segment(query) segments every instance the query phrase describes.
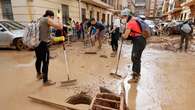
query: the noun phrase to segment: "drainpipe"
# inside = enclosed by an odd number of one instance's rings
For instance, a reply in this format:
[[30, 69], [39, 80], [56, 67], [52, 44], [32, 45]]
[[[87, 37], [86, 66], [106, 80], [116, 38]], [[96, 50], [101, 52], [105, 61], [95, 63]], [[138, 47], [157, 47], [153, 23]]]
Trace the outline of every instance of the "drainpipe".
[[33, 0], [29, 0], [27, 1], [28, 7], [28, 11], [29, 17], [29, 21], [32, 21], [33, 20], [32, 13], [32, 4]]
[[79, 10], [79, 17], [82, 22], [82, 18], [81, 7], [81, 0], [78, 0]]

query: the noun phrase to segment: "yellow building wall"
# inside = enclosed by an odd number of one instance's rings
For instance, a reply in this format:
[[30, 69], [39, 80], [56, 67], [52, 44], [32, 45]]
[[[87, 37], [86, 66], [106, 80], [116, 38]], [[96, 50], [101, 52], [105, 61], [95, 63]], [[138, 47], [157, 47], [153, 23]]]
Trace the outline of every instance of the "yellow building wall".
[[[20, 22], [24, 24], [28, 23], [33, 20], [35, 20], [41, 17], [45, 12], [45, 11], [49, 9], [50, 10], [54, 11], [55, 15], [55, 16], [59, 15], [61, 19], [62, 17], [62, 5], [68, 5], [69, 7], [69, 16], [74, 19], [76, 20], [80, 20], [79, 19], [78, 1], [76, 0], [33, 0], [33, 2], [29, 2], [26, 0], [12, 0], [12, 1], [13, 12], [15, 20]], [[58, 10], [60, 10], [60, 12], [58, 15]]]
[[[62, 5], [67, 5], [69, 8], [69, 18], [70, 16], [73, 20], [81, 22], [81, 20], [79, 8], [79, 4], [78, 0], [31, 0], [34, 2], [30, 2], [27, 0], [12, 0], [12, 5], [14, 17], [15, 21], [18, 21], [23, 24], [26, 24], [33, 20], [36, 20], [42, 16], [43, 16], [44, 12], [49, 9], [50, 10], [54, 11], [55, 15], [58, 15], [61, 19], [62, 17]], [[100, 12], [100, 20], [102, 19], [102, 15], [103, 13], [106, 14], [105, 19], [107, 25], [107, 15], [110, 14], [110, 25], [111, 23], [111, 18], [112, 12], [102, 8], [94, 6], [95, 5], [87, 4], [82, 2], [81, 4], [81, 8], [85, 8], [86, 10], [86, 17], [89, 18], [90, 18], [90, 11], [93, 10], [94, 16], [94, 18], [97, 18], [97, 12]], [[58, 13], [58, 10], [60, 10], [60, 13]], [[0, 19], [1, 17], [1, 13], [0, 14]], [[1, 12], [1, 9], [0, 11]]]
[[13, 0], [11, 1], [12, 3], [12, 9], [14, 17], [14, 20], [24, 24], [28, 23], [31, 19], [32, 21], [31, 17], [32, 19], [32, 16], [30, 16], [29, 9], [31, 9], [32, 8], [32, 12], [33, 11], [33, 7], [29, 7], [28, 8], [27, 1], [28, 0]]

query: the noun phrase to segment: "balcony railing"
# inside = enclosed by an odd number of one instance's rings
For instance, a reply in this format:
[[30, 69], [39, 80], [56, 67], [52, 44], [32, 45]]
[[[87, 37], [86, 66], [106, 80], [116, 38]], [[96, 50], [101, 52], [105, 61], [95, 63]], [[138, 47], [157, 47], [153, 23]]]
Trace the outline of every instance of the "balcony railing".
[[188, 0], [177, 0], [182, 3], [183, 3], [187, 1]]
[[114, 7], [106, 3], [101, 0], [82, 0], [80, 1], [85, 2], [99, 7], [106, 8], [112, 8]]

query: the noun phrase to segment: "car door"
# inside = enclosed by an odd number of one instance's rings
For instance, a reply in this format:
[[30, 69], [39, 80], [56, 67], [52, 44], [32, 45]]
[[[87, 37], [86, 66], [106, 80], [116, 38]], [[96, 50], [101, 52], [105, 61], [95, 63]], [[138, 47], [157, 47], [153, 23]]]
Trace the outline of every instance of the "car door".
[[6, 47], [10, 46], [11, 42], [10, 44], [11, 39], [11, 35], [10, 34], [7, 30], [8, 29], [5, 29], [1, 24], [0, 26], [0, 46], [2, 47]]

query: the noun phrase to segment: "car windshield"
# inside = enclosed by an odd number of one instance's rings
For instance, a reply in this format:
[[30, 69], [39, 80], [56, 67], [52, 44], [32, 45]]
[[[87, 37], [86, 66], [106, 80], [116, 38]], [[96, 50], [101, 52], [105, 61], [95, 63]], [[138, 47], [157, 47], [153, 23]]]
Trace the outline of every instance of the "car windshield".
[[10, 31], [19, 30], [25, 29], [24, 28], [25, 26], [17, 22], [13, 21], [0, 21], [0, 23]]

